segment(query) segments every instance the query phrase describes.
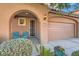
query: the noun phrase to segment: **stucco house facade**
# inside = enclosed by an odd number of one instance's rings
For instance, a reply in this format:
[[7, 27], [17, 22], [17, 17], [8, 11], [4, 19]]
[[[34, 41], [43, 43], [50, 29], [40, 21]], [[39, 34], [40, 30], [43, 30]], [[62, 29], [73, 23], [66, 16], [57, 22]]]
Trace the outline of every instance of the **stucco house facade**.
[[38, 3], [40, 4], [33, 3], [35, 4], [31, 3], [27, 4], [26, 3], [24, 4], [0, 4], [0, 16], [1, 14], [0, 19], [0, 41], [7, 40], [13, 39], [12, 38], [12, 33], [15, 32], [19, 32], [20, 36], [24, 31], [25, 33], [25, 31], [29, 33], [29, 36], [33, 36], [39, 40], [40, 40], [41, 43], [47, 43], [48, 41], [57, 40], [64, 39], [75, 38], [73, 37], [78, 38], [79, 36], [79, 20], [78, 20], [79, 18], [74, 16], [65, 15], [61, 16], [56, 15], [56, 11], [50, 11], [50, 10], [46, 5], [42, 4]]

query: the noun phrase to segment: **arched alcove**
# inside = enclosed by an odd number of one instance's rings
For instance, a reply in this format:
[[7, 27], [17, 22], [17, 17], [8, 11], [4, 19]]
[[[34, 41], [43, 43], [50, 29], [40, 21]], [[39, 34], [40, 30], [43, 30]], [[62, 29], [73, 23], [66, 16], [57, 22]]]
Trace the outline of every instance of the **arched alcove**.
[[15, 12], [11, 15], [11, 17], [9, 23], [9, 35], [12, 40], [12, 33], [15, 32], [19, 32], [20, 38], [23, 32], [28, 32], [29, 33], [29, 37], [33, 37], [39, 39], [40, 39], [40, 22], [36, 14], [29, 10], [19, 10]]

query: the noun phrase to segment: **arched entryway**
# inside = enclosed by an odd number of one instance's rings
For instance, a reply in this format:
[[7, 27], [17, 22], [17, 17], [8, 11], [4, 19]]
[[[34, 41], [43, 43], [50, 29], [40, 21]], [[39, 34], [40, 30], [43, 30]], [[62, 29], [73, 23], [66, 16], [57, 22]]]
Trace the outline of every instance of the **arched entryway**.
[[28, 32], [29, 36], [29, 37], [33, 37], [39, 40], [40, 38], [40, 23], [38, 18], [35, 13], [31, 12], [33, 11], [25, 10], [20, 10], [18, 11], [17, 11], [11, 16], [9, 26], [10, 26], [9, 30], [10, 28], [10, 37], [12, 40], [12, 36], [14, 35], [11, 35], [15, 32], [18, 32], [21, 38], [23, 32]]

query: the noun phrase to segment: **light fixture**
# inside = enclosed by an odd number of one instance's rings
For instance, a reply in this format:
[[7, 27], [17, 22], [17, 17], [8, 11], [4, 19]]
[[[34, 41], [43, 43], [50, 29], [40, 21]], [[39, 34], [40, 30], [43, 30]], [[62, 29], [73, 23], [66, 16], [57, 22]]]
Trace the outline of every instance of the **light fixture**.
[[28, 15], [26, 14], [30, 14], [26, 12], [25, 14]]
[[45, 15], [44, 18], [45, 21], [47, 19], [47, 15]]

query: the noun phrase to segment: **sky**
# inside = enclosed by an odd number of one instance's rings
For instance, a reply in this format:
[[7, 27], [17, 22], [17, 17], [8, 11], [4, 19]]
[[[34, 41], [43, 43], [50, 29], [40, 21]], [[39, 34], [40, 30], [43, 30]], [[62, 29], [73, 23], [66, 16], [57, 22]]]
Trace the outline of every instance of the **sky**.
[[67, 12], [71, 12], [79, 9], [78, 5], [79, 7], [79, 3], [70, 3], [71, 7], [67, 9], [68, 8], [65, 8], [61, 11]]

